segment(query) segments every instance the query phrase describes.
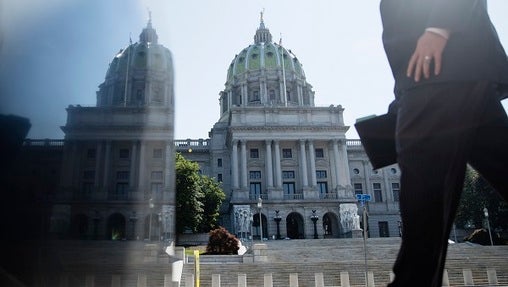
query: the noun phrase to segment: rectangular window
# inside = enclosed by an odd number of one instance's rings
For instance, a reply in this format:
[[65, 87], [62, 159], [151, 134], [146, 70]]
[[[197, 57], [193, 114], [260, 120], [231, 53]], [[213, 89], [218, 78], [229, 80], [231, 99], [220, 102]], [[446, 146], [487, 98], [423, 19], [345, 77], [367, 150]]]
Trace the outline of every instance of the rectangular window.
[[82, 184], [82, 188], [81, 195], [86, 198], [90, 197], [94, 186], [94, 183], [90, 182], [85, 182]]
[[128, 181], [129, 179], [129, 172], [127, 171], [117, 171], [116, 178], [118, 180]]
[[282, 178], [285, 179], [294, 179], [295, 177], [295, 175], [294, 171], [282, 171]]
[[257, 149], [250, 149], [250, 158], [259, 158], [259, 150]]
[[119, 152], [119, 158], [124, 159], [128, 159], [129, 157], [129, 149], [120, 149]]
[[261, 179], [261, 171], [250, 171], [249, 174], [249, 178], [252, 179]]
[[373, 183], [374, 201], [377, 202], [381, 202], [383, 201], [382, 197], [382, 193], [381, 184], [379, 183]]
[[318, 188], [320, 192], [320, 194], [324, 194], [328, 193], [327, 182], [317, 182]]
[[316, 148], [315, 151], [315, 157], [318, 158], [324, 158], [324, 150], [321, 148]]
[[399, 183], [392, 183], [392, 190], [394, 201], [398, 202], [399, 201], [400, 185]]
[[95, 170], [85, 170], [83, 173], [83, 179], [88, 180], [94, 180], [95, 178]]
[[151, 185], [151, 189], [152, 195], [156, 195], [155, 196], [162, 194], [163, 184], [161, 183], [152, 182]]
[[163, 175], [162, 171], [152, 171], [151, 174], [151, 180], [160, 181], [164, 180], [163, 179]]
[[92, 148], [88, 148], [90, 149], [87, 149], [87, 158], [90, 159], [95, 159], [96, 157], [96, 149]]
[[354, 183], [354, 189], [355, 195], [362, 194], [363, 194], [363, 188], [361, 183]]
[[282, 149], [283, 158], [292, 158], [292, 150], [290, 149]]
[[222, 167], [222, 158], [218, 158], [217, 161], [217, 167]]
[[258, 199], [261, 195], [261, 183], [259, 182], [251, 182], [250, 185], [249, 195], [250, 199]]
[[379, 223], [378, 221], [379, 231], [379, 236], [382, 237], [387, 237], [391, 236], [389, 234], [388, 222], [384, 221], [380, 221]]
[[221, 173], [220, 172], [217, 176], [217, 181], [219, 182], [223, 182], [223, 178]]
[[327, 174], [326, 170], [316, 170], [316, 178], [320, 179], [327, 178]]
[[295, 183], [293, 182], [284, 182], [283, 185], [284, 194], [287, 195], [291, 195], [295, 194]]
[[128, 187], [128, 183], [124, 182], [118, 182], [116, 185], [116, 194], [119, 195], [125, 195], [127, 193]]
[[153, 149], [153, 158], [162, 158], [162, 149], [158, 148], [154, 148], [156, 149]]

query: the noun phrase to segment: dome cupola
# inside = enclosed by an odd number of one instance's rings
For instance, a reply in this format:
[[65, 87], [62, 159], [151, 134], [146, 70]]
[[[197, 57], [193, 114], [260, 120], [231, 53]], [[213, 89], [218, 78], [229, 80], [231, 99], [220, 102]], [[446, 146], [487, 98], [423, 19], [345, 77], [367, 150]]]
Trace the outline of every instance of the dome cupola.
[[281, 42], [277, 43], [272, 42], [272, 36], [269, 30], [265, 25], [262, 12], [261, 14], [260, 23], [254, 36], [254, 43], [240, 51], [234, 58], [229, 66], [224, 90], [220, 92], [221, 118], [225, 118], [232, 107], [267, 106], [277, 106], [281, 107], [294, 106], [314, 106], [314, 93], [311, 85], [307, 83], [303, 67], [294, 53], [282, 46]]

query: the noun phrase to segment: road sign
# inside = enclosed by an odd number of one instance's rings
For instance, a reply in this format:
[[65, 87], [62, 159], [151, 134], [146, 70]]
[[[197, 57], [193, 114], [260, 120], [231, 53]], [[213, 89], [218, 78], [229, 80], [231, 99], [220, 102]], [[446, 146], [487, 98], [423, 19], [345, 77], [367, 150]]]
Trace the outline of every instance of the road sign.
[[369, 194], [357, 194], [356, 196], [357, 200], [362, 202], [362, 203], [367, 201], [371, 201], [371, 195]]

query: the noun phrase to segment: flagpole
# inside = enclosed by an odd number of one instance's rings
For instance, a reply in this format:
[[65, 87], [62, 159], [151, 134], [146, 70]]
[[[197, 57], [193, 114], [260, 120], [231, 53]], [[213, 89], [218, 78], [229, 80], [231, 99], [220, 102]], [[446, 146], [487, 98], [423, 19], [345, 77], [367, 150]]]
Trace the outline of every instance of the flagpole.
[[126, 67], [125, 86], [124, 93], [123, 106], [126, 107], [127, 97], [128, 87], [129, 69], [130, 62], [130, 58], [132, 42], [131, 35], [129, 38], [129, 42], [130, 44], [128, 48], [127, 47], [128, 51]]
[[284, 102], [284, 103], [287, 108], [288, 104], [287, 94], [286, 83], [285, 71], [284, 58], [284, 49], [282, 46], [282, 33], [281, 35], [279, 45], [281, 49], [282, 66], [283, 84]]

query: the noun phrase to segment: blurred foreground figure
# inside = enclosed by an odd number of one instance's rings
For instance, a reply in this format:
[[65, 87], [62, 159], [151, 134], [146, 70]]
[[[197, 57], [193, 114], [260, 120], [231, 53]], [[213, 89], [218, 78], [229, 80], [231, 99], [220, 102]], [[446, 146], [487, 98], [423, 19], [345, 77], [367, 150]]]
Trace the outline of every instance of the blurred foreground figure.
[[441, 286], [449, 235], [461, 194], [467, 163], [481, 173], [504, 198], [508, 199], [508, 148], [508, 123], [506, 114], [500, 102], [507, 89], [508, 79], [508, 59], [488, 15], [486, 0], [382, 0], [380, 9], [383, 22], [383, 43], [395, 80], [395, 90], [397, 119], [395, 136], [397, 151], [397, 160], [402, 172], [401, 181], [400, 207], [403, 224], [402, 244], [394, 267], [395, 279], [389, 286]]

